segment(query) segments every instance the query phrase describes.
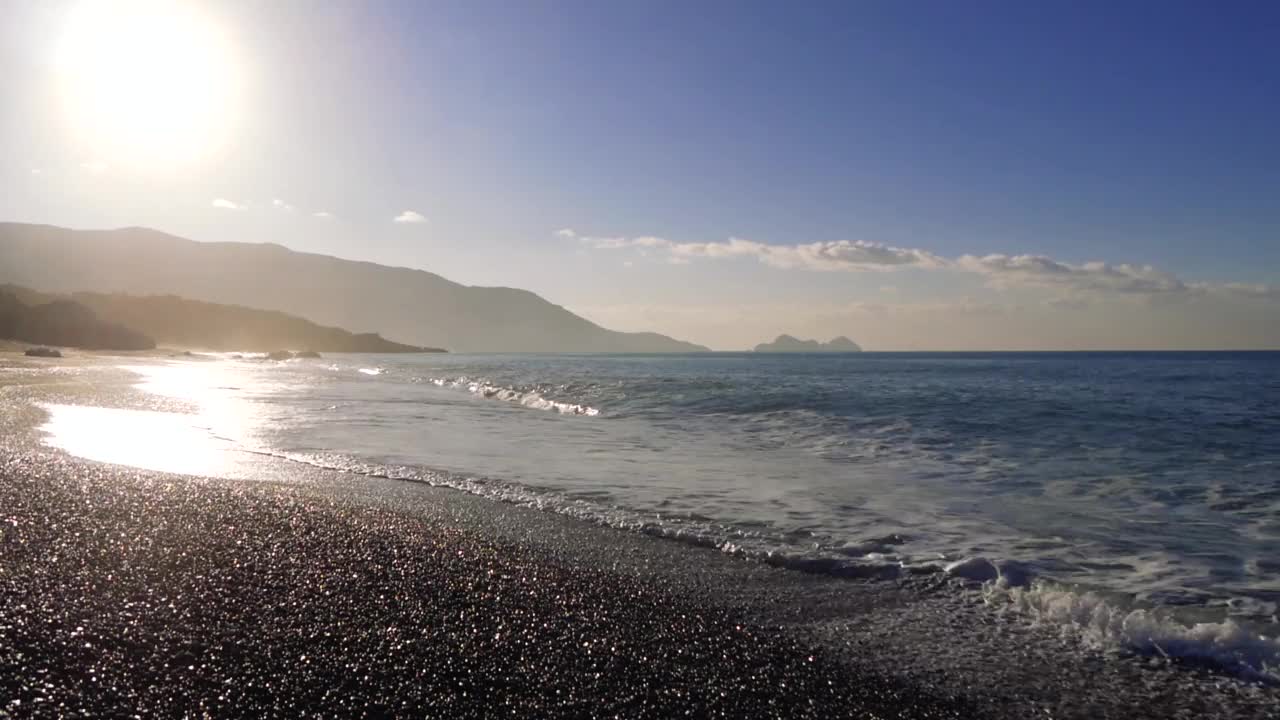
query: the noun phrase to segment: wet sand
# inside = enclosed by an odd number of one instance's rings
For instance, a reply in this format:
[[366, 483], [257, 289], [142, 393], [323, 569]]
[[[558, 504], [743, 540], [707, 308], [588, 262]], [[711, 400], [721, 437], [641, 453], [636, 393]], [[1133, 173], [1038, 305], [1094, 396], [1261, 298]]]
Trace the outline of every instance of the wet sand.
[[25, 381], [0, 382], [0, 717], [174, 717], [852, 717], [913, 718], [1276, 717], [1277, 690], [1199, 669], [1077, 651], [1043, 631], [995, 624], [985, 609], [931, 580], [849, 582], [805, 575], [420, 485], [345, 475], [263, 459], [253, 480], [201, 479], [92, 463], [44, 447], [33, 427], [44, 416], [31, 400], [70, 397], [123, 408], [143, 401], [110, 382], [79, 375], [48, 384], [35, 366]]

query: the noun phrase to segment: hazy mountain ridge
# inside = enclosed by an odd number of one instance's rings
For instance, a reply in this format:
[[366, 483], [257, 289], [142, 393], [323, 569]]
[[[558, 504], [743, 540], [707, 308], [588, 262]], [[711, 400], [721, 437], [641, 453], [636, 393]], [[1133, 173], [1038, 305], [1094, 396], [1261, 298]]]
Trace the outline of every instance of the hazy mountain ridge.
[[754, 352], [861, 352], [862, 348], [856, 343], [844, 336], [839, 336], [826, 343], [821, 343], [815, 340], [801, 340], [790, 335], [784, 334], [778, 336], [773, 342], [760, 344], [754, 347]]
[[0, 287], [0, 339], [10, 339], [34, 344], [81, 348], [91, 350], [148, 350], [155, 347], [155, 340], [142, 333], [118, 323], [103, 319], [83, 304], [68, 300], [54, 298], [44, 302], [32, 302], [22, 299], [8, 288]]
[[424, 348], [393, 342], [373, 333], [352, 333], [339, 328], [320, 326], [305, 319], [279, 312], [191, 300], [170, 295], [150, 296], [80, 292], [59, 296], [10, 285], [0, 285], [0, 295], [7, 293], [30, 305], [70, 301], [91, 311], [104, 320], [146, 334], [162, 343], [182, 347], [227, 351], [268, 352], [284, 349], [332, 352], [407, 353], [440, 351], [434, 348]]
[[144, 295], [174, 295], [196, 300], [274, 310], [299, 316], [323, 325], [366, 328], [412, 343], [447, 347], [454, 351], [531, 352], [692, 352], [707, 348], [652, 333], [625, 333], [607, 330], [525, 289], [464, 286], [429, 272], [298, 252], [273, 244], [195, 242], [150, 229], [72, 230], [52, 226], [0, 222], [0, 280], [56, 292], [90, 291]]

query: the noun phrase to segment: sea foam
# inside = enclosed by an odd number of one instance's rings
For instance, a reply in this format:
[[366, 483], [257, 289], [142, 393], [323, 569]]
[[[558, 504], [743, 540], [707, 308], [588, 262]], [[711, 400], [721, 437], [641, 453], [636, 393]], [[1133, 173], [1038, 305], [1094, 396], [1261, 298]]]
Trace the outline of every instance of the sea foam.
[[426, 378], [426, 382], [441, 387], [463, 389], [479, 397], [509, 402], [535, 409], [551, 411], [569, 415], [598, 416], [600, 411], [596, 408], [585, 405], [558, 401], [547, 398], [541, 393], [535, 390], [524, 390], [491, 384], [483, 380], [474, 379], [463, 376], [454, 378]]
[[1203, 663], [1229, 670], [1249, 678], [1280, 684], [1280, 639], [1267, 637], [1229, 618], [1221, 622], [1185, 622], [1175, 616], [1173, 610], [1126, 606], [1123, 601], [1094, 592], [1063, 587], [1044, 580], [1036, 580], [1023, 587], [1013, 587], [1001, 581], [984, 583], [982, 593], [987, 604], [1002, 613], [1012, 612], [1037, 624], [1054, 627], [1092, 648], [1103, 650], [1124, 650], [1175, 660]]

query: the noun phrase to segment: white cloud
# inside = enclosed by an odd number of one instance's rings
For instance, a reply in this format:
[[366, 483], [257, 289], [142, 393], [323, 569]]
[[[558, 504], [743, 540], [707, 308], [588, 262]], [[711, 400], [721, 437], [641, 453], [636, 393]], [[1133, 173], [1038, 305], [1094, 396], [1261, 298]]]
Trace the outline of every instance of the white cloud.
[[1089, 296], [1173, 297], [1212, 294], [1252, 300], [1280, 301], [1280, 287], [1260, 284], [1236, 283], [1192, 283], [1150, 265], [1095, 261], [1073, 264], [1041, 255], [963, 255], [950, 259], [922, 249], [902, 248], [866, 241], [826, 241], [788, 245], [767, 243], [730, 237], [727, 241], [681, 243], [654, 236], [626, 237], [582, 236], [567, 228], [556, 232], [558, 236], [575, 239], [586, 247], [603, 250], [632, 250], [642, 255], [652, 252], [664, 254], [668, 263], [683, 265], [698, 259], [752, 258], [778, 269], [833, 272], [889, 271], [910, 268], [970, 273], [982, 276], [991, 288], [1032, 287], [1055, 291], [1059, 297], [1072, 298], [1077, 304]]
[[1191, 288], [1177, 277], [1148, 265], [1113, 264], [1097, 261], [1074, 265], [1037, 255], [1011, 255], [994, 254], [985, 256], [963, 255], [954, 262], [956, 267], [988, 276], [993, 286], [1024, 285], [1051, 287], [1081, 291], [1098, 291], [1131, 294], [1161, 294], [1186, 292]]
[[852, 241], [842, 240], [787, 246], [776, 246], [759, 244], [763, 260], [770, 265], [783, 268], [798, 268], [823, 271], [854, 271], [877, 270], [910, 266], [930, 268], [942, 267], [946, 264], [945, 260], [924, 250], [901, 248], [865, 241]]
[[230, 210], [242, 210], [246, 209], [246, 205], [241, 205], [224, 198], [219, 197], [212, 200], [211, 205], [214, 208]]
[[589, 246], [598, 249], [623, 249], [630, 248], [667, 252], [671, 261], [681, 264], [695, 258], [718, 259], [740, 257], [753, 257], [766, 264], [783, 269], [801, 269], [817, 271], [870, 271], [909, 266], [938, 268], [947, 264], [944, 259], [923, 250], [901, 248], [864, 241], [832, 241], [793, 245], [775, 245], [738, 238], [720, 242], [677, 243], [659, 237], [645, 236], [632, 238], [618, 237], [587, 237], [565, 234], [561, 230], [558, 235], [577, 238]]
[[278, 209], [286, 211], [291, 212], [295, 210], [294, 206], [291, 205], [278, 198], [272, 199], [272, 206]]
[[427, 218], [420, 213], [410, 210], [405, 210], [393, 219], [394, 223], [411, 224], [423, 223], [427, 222]]
[[95, 174], [101, 174], [106, 172], [110, 166], [104, 162], [97, 160], [81, 163], [80, 167], [89, 172]]
[[314, 212], [313, 216], [320, 219], [328, 220], [333, 218], [332, 214], [326, 211]]
[[29, 171], [33, 175], [41, 175], [43, 171], [39, 168], [33, 168]]
[[1280, 300], [1280, 286], [1273, 286], [1261, 284], [1241, 283], [1226, 283], [1218, 286], [1206, 286], [1200, 283], [1194, 286], [1198, 288], [1206, 287], [1211, 291], [1249, 298], [1260, 298], [1272, 300]]

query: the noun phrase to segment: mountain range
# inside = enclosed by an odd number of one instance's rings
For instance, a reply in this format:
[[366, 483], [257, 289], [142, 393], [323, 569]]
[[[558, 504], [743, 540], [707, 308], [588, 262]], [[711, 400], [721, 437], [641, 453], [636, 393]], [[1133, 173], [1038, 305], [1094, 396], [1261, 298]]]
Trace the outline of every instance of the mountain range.
[[324, 325], [368, 330], [412, 344], [436, 346], [463, 352], [697, 352], [707, 348], [654, 333], [626, 333], [605, 329], [529, 291], [514, 288], [466, 286], [425, 271], [298, 252], [276, 244], [193, 241], [146, 228], [107, 230], [75, 230], [45, 225], [0, 223], [0, 281], [57, 293], [84, 291], [138, 295], [174, 295], [194, 300], [284, 312]]
[[135, 329], [103, 319], [84, 305], [70, 300], [53, 298], [47, 302], [25, 303], [8, 287], [0, 286], [0, 338], [46, 345], [72, 346], [90, 350], [148, 350], [156, 347], [153, 339]]
[[[81, 315], [88, 314], [106, 323], [135, 332], [169, 346], [220, 351], [271, 352], [286, 349], [326, 352], [399, 353], [435, 352], [439, 350], [399, 344], [372, 333], [352, 333], [339, 328], [320, 326], [305, 319], [278, 312], [190, 300], [169, 295], [144, 296], [82, 292], [65, 295], [52, 295], [17, 286], [0, 284], [0, 301], [8, 299], [7, 305], [24, 304], [34, 311], [43, 308], [78, 308]], [[6, 336], [4, 323], [0, 323], [0, 336], [58, 345], [110, 349], [144, 349], [118, 340], [108, 343], [96, 338], [115, 336], [96, 332], [63, 332], [60, 341], [12, 332]], [[40, 326], [28, 322], [27, 328]], [[92, 323], [80, 323], [91, 328]]]

